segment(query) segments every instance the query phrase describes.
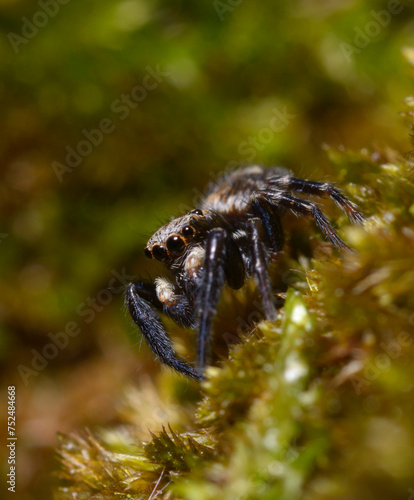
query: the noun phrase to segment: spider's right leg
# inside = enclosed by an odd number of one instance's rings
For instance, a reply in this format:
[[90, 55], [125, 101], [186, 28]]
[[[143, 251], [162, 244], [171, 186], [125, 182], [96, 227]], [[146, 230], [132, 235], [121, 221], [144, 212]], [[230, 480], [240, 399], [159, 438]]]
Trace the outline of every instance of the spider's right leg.
[[[198, 381], [203, 380], [204, 377], [198, 373], [192, 366], [177, 357], [172, 344], [162, 323], [157, 312], [152, 308], [154, 307], [161, 312], [167, 312], [163, 303], [157, 295], [156, 285], [149, 282], [135, 282], [128, 285], [125, 295], [125, 301], [132, 318], [141, 330], [149, 346], [161, 362], [169, 366], [177, 371]], [[186, 317], [178, 311], [175, 315], [173, 311], [170, 315], [174, 320], [174, 315], [181, 317], [181, 324], [186, 324]]]

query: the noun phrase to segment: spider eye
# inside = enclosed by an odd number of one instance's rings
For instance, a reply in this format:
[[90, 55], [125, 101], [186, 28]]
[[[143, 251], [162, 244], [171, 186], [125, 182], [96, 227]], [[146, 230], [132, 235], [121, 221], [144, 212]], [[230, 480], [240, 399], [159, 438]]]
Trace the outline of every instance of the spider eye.
[[177, 235], [173, 235], [168, 238], [166, 243], [167, 247], [167, 248], [172, 254], [179, 255], [183, 253], [186, 247], [184, 240], [179, 236]]
[[160, 245], [154, 245], [152, 248], [152, 254], [155, 258], [156, 259], [160, 261], [165, 261], [167, 258], [167, 253], [164, 247]]
[[147, 246], [144, 250], [145, 256], [148, 258], [152, 258], [152, 254], [150, 250], [149, 248], [148, 250]]
[[194, 235], [194, 229], [190, 226], [185, 226], [182, 230], [182, 234], [186, 237], [190, 237]]
[[193, 210], [191, 213], [197, 215], [202, 216], [203, 214], [202, 210], [198, 209]]

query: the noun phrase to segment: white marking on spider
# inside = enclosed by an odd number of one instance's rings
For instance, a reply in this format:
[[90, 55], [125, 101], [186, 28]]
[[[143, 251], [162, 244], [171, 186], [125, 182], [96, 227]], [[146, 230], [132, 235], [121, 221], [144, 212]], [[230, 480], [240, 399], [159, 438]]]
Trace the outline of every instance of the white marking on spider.
[[233, 239], [238, 242], [240, 240], [246, 239], [247, 237], [248, 236], [246, 231], [242, 229], [238, 229], [233, 233], [232, 234]]
[[195, 247], [189, 254], [185, 262], [184, 267], [187, 276], [191, 279], [197, 278], [202, 267], [204, 259], [205, 254], [205, 250], [201, 247]]
[[159, 277], [155, 279], [156, 293], [158, 298], [165, 306], [170, 307], [176, 305], [177, 303], [176, 297], [174, 291], [174, 285], [164, 278]]

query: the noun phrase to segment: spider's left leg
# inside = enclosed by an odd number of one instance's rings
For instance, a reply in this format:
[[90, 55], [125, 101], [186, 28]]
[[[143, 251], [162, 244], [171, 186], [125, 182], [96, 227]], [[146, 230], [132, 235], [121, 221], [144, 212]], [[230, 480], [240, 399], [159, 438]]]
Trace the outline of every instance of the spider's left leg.
[[356, 223], [363, 224], [365, 220], [363, 216], [358, 210], [357, 206], [352, 202], [337, 188], [328, 182], [309, 181], [292, 177], [286, 176], [284, 177], [276, 178], [272, 183], [279, 189], [295, 191], [299, 193], [309, 194], [320, 197], [324, 197], [329, 196], [335, 203], [349, 218], [352, 222]]
[[302, 215], [306, 217], [314, 219], [316, 223], [323, 233], [336, 247], [350, 250], [349, 246], [338, 235], [329, 221], [316, 203], [292, 196], [281, 191], [276, 191], [273, 195], [267, 196], [270, 203], [272, 201], [276, 204], [289, 210], [296, 215]]
[[244, 269], [241, 263], [241, 257], [237, 248], [233, 241], [225, 229], [220, 228], [216, 228], [209, 232], [206, 242], [204, 261], [203, 265], [204, 269], [200, 285], [200, 290], [197, 300], [197, 309], [196, 314], [199, 319], [198, 348], [198, 354], [197, 365], [199, 370], [202, 371], [207, 362], [209, 343], [209, 337], [216, 308], [222, 289], [226, 281], [234, 288], [238, 288], [244, 283]]

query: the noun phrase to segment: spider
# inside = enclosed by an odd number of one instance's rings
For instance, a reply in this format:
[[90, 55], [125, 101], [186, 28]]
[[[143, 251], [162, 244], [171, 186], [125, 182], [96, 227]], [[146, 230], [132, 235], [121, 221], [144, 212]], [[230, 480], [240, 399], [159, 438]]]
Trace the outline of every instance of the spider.
[[[324, 235], [339, 249], [350, 249], [336, 232], [317, 204], [309, 200], [307, 195], [320, 197], [329, 196], [349, 217], [352, 222], [362, 224], [364, 219], [355, 205], [330, 183], [309, 181], [294, 177], [290, 171], [280, 167], [264, 168], [259, 165], [239, 169], [227, 174], [209, 190], [197, 208], [182, 216], [173, 219], [155, 232], [148, 241], [145, 251], [147, 257], [163, 262], [174, 278], [174, 283], [158, 276], [154, 282], [140, 281], [129, 283], [126, 292], [126, 304], [131, 316], [142, 332], [149, 346], [162, 363], [189, 377], [199, 381], [204, 379], [203, 372], [208, 360], [210, 335], [218, 301], [224, 285], [237, 290], [243, 286], [249, 276], [253, 276], [257, 284], [266, 318], [270, 321], [276, 319], [276, 313], [269, 276], [267, 271], [268, 265], [281, 252], [284, 242], [281, 218], [285, 211], [314, 220]], [[158, 313], [167, 315], [180, 325], [198, 330], [197, 343], [197, 363], [196, 368], [179, 358], [176, 354]]]

